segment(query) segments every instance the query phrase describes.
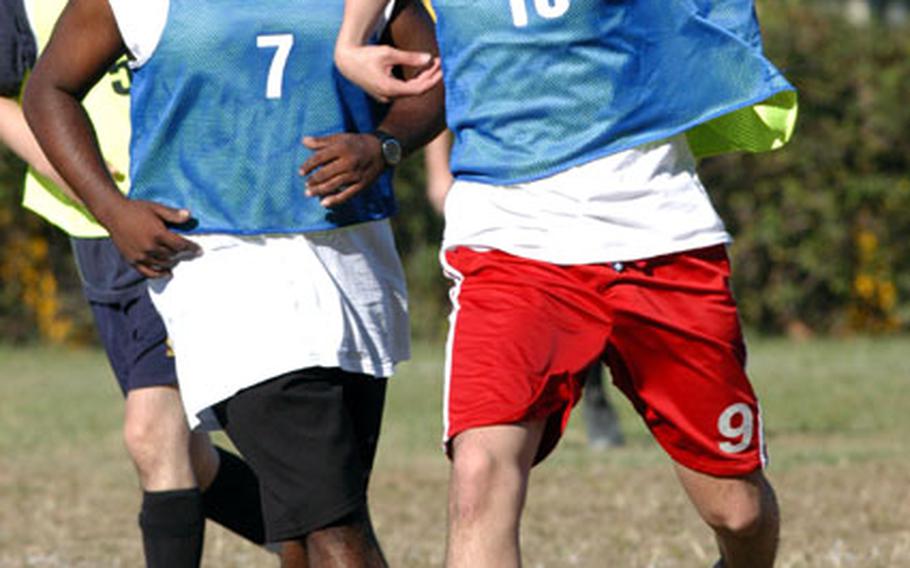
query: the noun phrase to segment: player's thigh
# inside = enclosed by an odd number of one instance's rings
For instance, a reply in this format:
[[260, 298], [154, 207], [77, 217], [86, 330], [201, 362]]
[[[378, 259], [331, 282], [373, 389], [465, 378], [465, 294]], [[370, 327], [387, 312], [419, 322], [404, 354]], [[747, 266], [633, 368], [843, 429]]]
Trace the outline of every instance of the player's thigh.
[[[311, 532], [330, 525], [365, 507], [370, 465], [379, 433], [382, 398], [368, 393], [352, 396], [349, 381], [369, 381], [380, 380], [335, 369], [308, 368], [269, 380], [242, 391], [216, 407], [219, 419], [232, 440], [259, 477], [262, 490], [263, 511], [268, 539], [274, 541], [298, 539]], [[354, 421], [352, 413], [376, 417]]]
[[594, 290], [580, 282], [569, 268], [520, 258], [497, 251], [480, 252], [460, 247], [446, 254], [446, 270], [455, 281], [446, 368], [445, 418], [446, 440], [451, 440], [465, 430], [530, 421], [545, 420], [548, 426], [537, 459], [542, 459], [555, 445], [568, 419], [569, 412], [579, 398], [583, 376], [590, 364], [601, 356], [608, 328], [603, 304]]
[[174, 358], [167, 344], [167, 333], [162, 320], [146, 292], [130, 300], [118, 305], [105, 325], [124, 338], [116, 347], [108, 349], [108, 356], [112, 361], [117, 360], [125, 375], [123, 385], [126, 389], [125, 428], [129, 436], [129, 432], [137, 433], [148, 442], [161, 445], [162, 450], [179, 451], [186, 456], [189, 432], [185, 415], [177, 386], [176, 372]]
[[546, 426], [546, 420], [538, 420], [511, 424], [495, 425], [468, 429], [459, 434], [452, 442], [453, 473], [457, 476], [462, 476], [469, 479], [478, 478], [493, 478], [500, 472], [508, 472], [507, 476], [525, 479], [533, 463]]
[[745, 348], [735, 303], [729, 288], [729, 266], [722, 248], [715, 247], [665, 257], [626, 268], [625, 282], [613, 291], [614, 328], [607, 351], [607, 360], [616, 383], [632, 401], [657, 440], [675, 461], [694, 470], [721, 477], [746, 475], [762, 467], [765, 460], [760, 409], [756, 395], [745, 372]]
[[179, 393], [175, 386], [168, 386], [152, 386], [133, 389], [127, 395], [125, 403], [124, 430], [129, 444], [132, 439], [138, 444], [151, 446], [162, 452], [179, 452], [188, 457], [190, 433]]
[[174, 386], [151, 386], [130, 390], [126, 399], [123, 432], [125, 444], [130, 457], [138, 471], [142, 487], [148, 491], [157, 491], [191, 487], [196, 483], [190, 459], [190, 433], [178, 391]]

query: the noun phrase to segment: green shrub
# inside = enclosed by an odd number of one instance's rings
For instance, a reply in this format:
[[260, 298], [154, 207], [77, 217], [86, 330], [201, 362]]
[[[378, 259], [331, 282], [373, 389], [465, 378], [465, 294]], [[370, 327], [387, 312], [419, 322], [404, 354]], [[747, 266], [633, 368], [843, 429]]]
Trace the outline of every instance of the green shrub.
[[852, 26], [833, 13], [815, 11], [788, 1], [763, 2], [763, 22], [767, 51], [800, 91], [800, 117], [794, 142], [779, 152], [759, 156], [737, 155], [707, 160], [699, 169], [715, 203], [736, 239], [732, 252], [735, 264], [734, 285], [746, 323], [764, 331], [811, 330], [821, 332], [886, 331], [908, 326], [910, 285], [910, 111], [905, 99], [910, 91], [910, 30]]
[[24, 165], [0, 147], [0, 340], [21, 342], [38, 338], [55, 342], [72, 341], [83, 341], [91, 337], [90, 319], [84, 306], [77, 276], [72, 263], [68, 241], [63, 234], [19, 206]]

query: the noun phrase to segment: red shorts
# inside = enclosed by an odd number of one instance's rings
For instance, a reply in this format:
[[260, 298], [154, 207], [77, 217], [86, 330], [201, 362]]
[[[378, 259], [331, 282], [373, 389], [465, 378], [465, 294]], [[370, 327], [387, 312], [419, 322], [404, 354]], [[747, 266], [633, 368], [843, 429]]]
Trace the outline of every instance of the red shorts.
[[445, 252], [446, 272], [455, 281], [446, 373], [445, 424], [447, 442], [463, 431], [477, 427], [544, 419], [548, 422], [537, 458], [539, 462], [555, 447], [567, 423], [571, 409], [579, 399], [586, 369], [601, 358], [610, 368], [614, 383], [628, 397], [662, 447], [681, 465], [715, 476], [740, 476], [764, 466], [764, 447], [758, 402], [744, 370], [746, 353], [735, 303], [729, 287], [730, 269], [724, 246], [718, 246], [625, 263], [563, 266], [525, 259], [498, 251], [478, 252], [462, 247]]

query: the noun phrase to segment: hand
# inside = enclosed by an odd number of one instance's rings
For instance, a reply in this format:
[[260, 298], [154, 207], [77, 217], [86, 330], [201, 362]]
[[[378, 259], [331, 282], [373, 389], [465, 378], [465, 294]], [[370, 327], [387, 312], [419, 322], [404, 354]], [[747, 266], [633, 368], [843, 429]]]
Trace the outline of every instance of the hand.
[[321, 137], [303, 137], [303, 144], [315, 152], [301, 167], [300, 174], [304, 176], [310, 176], [306, 184], [306, 195], [321, 197], [320, 203], [325, 207], [332, 207], [346, 202], [360, 191], [370, 186], [385, 168], [385, 162], [382, 157], [380, 143], [377, 137], [367, 134], [342, 133]]
[[111, 220], [105, 224], [115, 244], [128, 262], [147, 278], [158, 278], [170, 275], [173, 267], [181, 260], [199, 255], [200, 251], [198, 245], [169, 230], [166, 225], [182, 224], [190, 220], [190, 211], [174, 209], [154, 202], [122, 199], [116, 208], [107, 218]]
[[[419, 95], [429, 90], [442, 79], [441, 61], [427, 53], [405, 51], [385, 45], [368, 45], [366, 46], [337, 47], [335, 53], [335, 62], [342, 74], [379, 101], [386, 102], [393, 98]], [[414, 76], [406, 80], [397, 79], [392, 73], [396, 65], [419, 70]]]

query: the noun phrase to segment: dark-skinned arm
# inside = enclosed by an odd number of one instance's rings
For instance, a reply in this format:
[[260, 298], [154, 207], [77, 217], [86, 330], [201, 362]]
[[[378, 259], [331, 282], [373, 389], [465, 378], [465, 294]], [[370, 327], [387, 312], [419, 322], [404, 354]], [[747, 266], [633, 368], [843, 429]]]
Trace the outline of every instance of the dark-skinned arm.
[[92, 124], [80, 102], [107, 70], [126, 51], [108, 0], [71, 0], [58, 21], [50, 41], [27, 84], [22, 105], [31, 128], [49, 160], [98, 221], [109, 231], [114, 242], [125, 258], [145, 276], [153, 278], [168, 275], [172, 267], [182, 258], [198, 253], [197, 245], [169, 230], [167, 225], [187, 222], [190, 213], [147, 201], [132, 201], [123, 196], [114, 182], [101, 154]]
[[[307, 184], [307, 194], [321, 197], [323, 206], [330, 207], [343, 203], [371, 184], [385, 169], [379, 138], [369, 134], [337, 134], [329, 136], [304, 138], [304, 144], [315, 151], [300, 170], [303, 175], [311, 175]], [[442, 82], [437, 82], [433, 87], [419, 95], [394, 99], [378, 129], [397, 138], [406, 156], [428, 143], [445, 128], [444, 89]], [[401, 0], [387, 28], [387, 37], [394, 46], [410, 51], [419, 51], [438, 56], [434, 24], [420, 1]], [[406, 78], [420, 73], [420, 69], [404, 68]]]

